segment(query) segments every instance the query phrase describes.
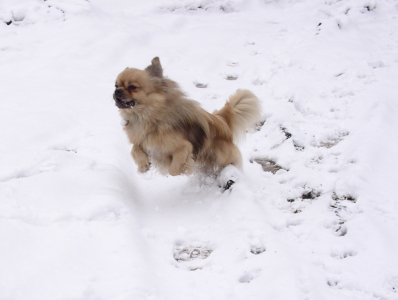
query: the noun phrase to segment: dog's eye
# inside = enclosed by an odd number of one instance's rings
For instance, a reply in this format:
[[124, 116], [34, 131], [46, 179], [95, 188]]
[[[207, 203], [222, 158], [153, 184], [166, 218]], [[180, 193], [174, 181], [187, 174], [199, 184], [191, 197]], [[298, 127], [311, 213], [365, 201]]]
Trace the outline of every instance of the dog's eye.
[[129, 85], [129, 87], [128, 87], [130, 91], [133, 91], [137, 89], [137, 87], [133, 85]]

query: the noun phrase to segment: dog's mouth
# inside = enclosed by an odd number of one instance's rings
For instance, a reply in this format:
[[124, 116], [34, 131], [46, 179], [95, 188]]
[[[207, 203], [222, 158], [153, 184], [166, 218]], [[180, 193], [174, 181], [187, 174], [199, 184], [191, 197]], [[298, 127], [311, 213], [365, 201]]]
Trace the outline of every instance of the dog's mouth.
[[131, 108], [135, 106], [136, 105], [136, 101], [134, 99], [130, 101], [126, 101], [126, 100], [120, 97], [114, 95], [115, 104], [118, 108], [123, 109]]

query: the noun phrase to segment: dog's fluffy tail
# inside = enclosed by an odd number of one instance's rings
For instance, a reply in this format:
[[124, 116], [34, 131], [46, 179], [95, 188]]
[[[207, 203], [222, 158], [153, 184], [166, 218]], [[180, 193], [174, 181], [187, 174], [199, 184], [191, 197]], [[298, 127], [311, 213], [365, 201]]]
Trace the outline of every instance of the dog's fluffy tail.
[[238, 141], [245, 136], [246, 129], [261, 121], [261, 107], [259, 99], [251, 92], [247, 90], [237, 90], [236, 93], [231, 96], [225, 105], [221, 110], [215, 112], [214, 114], [223, 118], [229, 126], [233, 134], [234, 141]]

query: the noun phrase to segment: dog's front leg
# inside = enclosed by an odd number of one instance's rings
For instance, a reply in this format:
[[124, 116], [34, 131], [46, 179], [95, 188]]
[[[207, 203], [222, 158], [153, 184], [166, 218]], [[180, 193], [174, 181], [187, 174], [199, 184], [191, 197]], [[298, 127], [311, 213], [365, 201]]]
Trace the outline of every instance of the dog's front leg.
[[150, 163], [149, 158], [146, 152], [145, 153], [141, 146], [134, 144], [131, 153], [133, 158], [138, 167], [138, 171], [141, 173], [143, 173], [148, 171], [150, 167]]
[[172, 155], [172, 160], [171, 164], [169, 168], [169, 174], [173, 176], [175, 176], [183, 174], [190, 174], [194, 171], [195, 165], [195, 163], [192, 157], [192, 144], [187, 141], [183, 141], [182, 146], [175, 150], [174, 151]]

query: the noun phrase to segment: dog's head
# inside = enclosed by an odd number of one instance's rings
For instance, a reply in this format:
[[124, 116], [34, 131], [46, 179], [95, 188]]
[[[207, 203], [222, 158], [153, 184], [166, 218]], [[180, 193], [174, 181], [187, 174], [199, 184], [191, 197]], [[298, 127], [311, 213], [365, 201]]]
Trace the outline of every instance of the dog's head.
[[119, 74], [116, 80], [115, 87], [116, 88], [113, 96], [116, 106], [121, 109], [134, 109], [140, 106], [150, 104], [150, 100], [154, 98], [152, 94], [159, 92], [159, 87], [161, 84], [163, 77], [163, 70], [158, 57], [155, 57], [152, 61], [151, 65], [144, 70], [142, 70], [131, 68], [127, 68]]

